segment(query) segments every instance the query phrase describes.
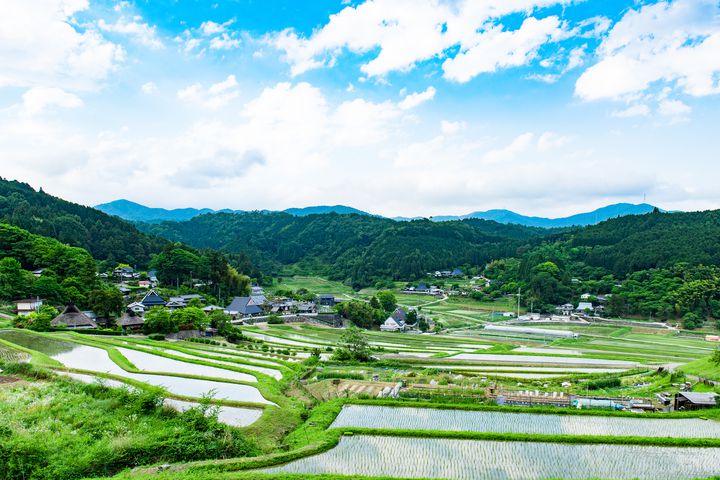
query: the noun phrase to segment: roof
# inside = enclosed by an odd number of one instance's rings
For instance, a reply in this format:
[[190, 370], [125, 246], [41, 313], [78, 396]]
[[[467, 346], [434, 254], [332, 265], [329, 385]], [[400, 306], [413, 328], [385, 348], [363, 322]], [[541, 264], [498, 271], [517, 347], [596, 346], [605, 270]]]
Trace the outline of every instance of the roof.
[[406, 316], [405, 311], [401, 308], [396, 308], [394, 312], [392, 313], [390, 317], [395, 319], [399, 321], [400, 322], [405, 322]]
[[234, 297], [233, 301], [226, 307], [226, 310], [231, 313], [238, 313], [244, 315], [251, 315], [261, 313], [262, 309], [256, 305], [250, 304], [251, 297]]
[[150, 290], [143, 298], [140, 302], [146, 307], [159, 306], [164, 306], [165, 302], [163, 298], [158, 295], [154, 290]]
[[253, 305], [257, 305], [257, 306], [265, 304], [267, 301], [266, 297], [263, 295], [251, 295], [250, 298], [250, 304]]
[[580, 302], [578, 305], [577, 310], [581, 310], [592, 309], [593, 307], [592, 303], [590, 302]]
[[54, 318], [51, 322], [51, 326], [56, 327], [61, 325], [65, 325], [69, 328], [78, 328], [82, 327], [89, 328], [97, 328], [97, 323], [80, 311], [75, 305], [71, 303], [65, 308], [63, 312]]
[[333, 294], [319, 294], [318, 297], [322, 299], [334, 299], [335, 297], [335, 295]]
[[134, 315], [130, 312], [125, 312], [120, 318], [115, 321], [118, 326], [124, 327], [140, 325], [144, 325], [144, 318], [138, 315]]
[[26, 299], [14, 300], [13, 303], [26, 303], [43, 302], [44, 300], [45, 299], [31, 298], [30, 299]]
[[216, 305], [210, 305], [203, 308], [202, 309], [203, 311], [208, 312], [218, 310], [225, 310], [221, 307]]
[[677, 395], [684, 397], [689, 401], [694, 404], [701, 405], [716, 405], [717, 403], [716, 398], [718, 394], [713, 392], [681, 392]]

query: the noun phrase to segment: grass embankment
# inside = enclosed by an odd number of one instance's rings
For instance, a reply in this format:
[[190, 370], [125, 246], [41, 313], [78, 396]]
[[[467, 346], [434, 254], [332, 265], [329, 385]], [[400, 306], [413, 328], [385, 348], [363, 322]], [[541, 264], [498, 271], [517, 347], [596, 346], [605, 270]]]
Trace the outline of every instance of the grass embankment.
[[10, 349], [15, 350], [29, 354], [31, 356], [30, 363], [36, 366], [53, 368], [62, 367], [61, 363], [45, 354], [15, 344], [2, 339], [0, 339], [0, 345]]
[[125, 468], [161, 462], [177, 462], [217, 458], [240, 457], [260, 453], [240, 430], [220, 424], [214, 416], [207, 418], [202, 408], [193, 409], [181, 414], [162, 406], [162, 398], [153, 392], [112, 388], [94, 384], [85, 384], [64, 378], [27, 364], [4, 364], [3, 369], [14, 376], [28, 380], [42, 379], [34, 382], [20, 382], [0, 389], [0, 478], [11, 480], [50, 480], [112, 475]]
[[702, 358], [686, 364], [679, 368], [679, 370], [686, 374], [696, 376], [700, 378], [712, 380], [716, 381], [720, 381], [720, 366], [711, 361], [710, 357]]

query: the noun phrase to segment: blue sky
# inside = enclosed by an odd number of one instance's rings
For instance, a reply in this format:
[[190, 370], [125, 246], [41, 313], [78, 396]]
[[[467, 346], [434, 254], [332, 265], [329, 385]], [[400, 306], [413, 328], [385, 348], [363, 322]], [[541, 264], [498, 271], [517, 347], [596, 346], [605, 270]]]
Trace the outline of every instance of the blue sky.
[[561, 216], [617, 202], [647, 201], [668, 209], [694, 210], [720, 207], [716, 134], [720, 116], [720, 4], [717, 0], [627, 1], [491, 0], [226, 1], [172, 0], [123, 2], [82, 0], [7, 0], [0, 7], [0, 173], [77, 202], [90, 205], [124, 197], [150, 206], [272, 209], [321, 204], [344, 204], [386, 215], [458, 214], [503, 207], [527, 214]]

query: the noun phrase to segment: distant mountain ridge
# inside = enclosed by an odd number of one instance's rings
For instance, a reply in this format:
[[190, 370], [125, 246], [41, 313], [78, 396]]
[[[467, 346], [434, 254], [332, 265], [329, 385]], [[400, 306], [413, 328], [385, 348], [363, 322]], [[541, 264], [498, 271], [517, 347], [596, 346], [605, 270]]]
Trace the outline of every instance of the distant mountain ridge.
[[[120, 199], [93, 207], [107, 214], [114, 215], [129, 221], [138, 221], [148, 223], [157, 223], [165, 221], [186, 221], [200, 215], [211, 213], [247, 213], [247, 211], [227, 209], [215, 210], [207, 208], [187, 208], [169, 209], [148, 207], [125, 199]], [[329, 213], [371, 215], [366, 212], [350, 207], [342, 205], [332, 206], [312, 206], [301, 208], [290, 208], [282, 211], [294, 216], [304, 216], [314, 214], [325, 214]], [[269, 210], [262, 210], [262, 212], [269, 212]]]
[[[431, 220], [439, 222], [469, 219], [477, 219], [490, 220], [504, 224], [516, 224], [524, 226], [547, 228], [556, 228], [593, 225], [609, 219], [629, 215], [639, 215], [651, 212], [657, 207], [644, 203], [640, 204], [618, 203], [599, 208], [593, 211], [559, 218], [548, 218], [522, 215], [509, 210], [499, 209], [473, 212], [466, 215], [456, 216], [440, 216], [430, 217]], [[246, 211], [229, 209], [215, 210], [207, 208], [198, 209], [192, 208], [169, 209], [148, 207], [128, 200], [122, 199], [95, 206], [95, 208], [105, 213], [120, 217], [126, 220], [150, 223], [157, 223], [165, 221], [186, 221], [203, 214], [212, 213], [247, 213]], [[302, 216], [333, 213], [342, 214], [374, 215], [364, 211], [343, 205], [332, 206], [310, 206], [302, 208], [288, 208], [282, 212], [295, 216]], [[396, 217], [392, 220], [401, 221], [415, 220], [423, 217]]]
[[652, 212], [657, 207], [644, 203], [640, 204], [618, 203], [599, 208], [592, 211], [559, 218], [551, 218], [527, 216], [508, 210], [500, 209], [474, 212], [463, 216], [437, 216], [430, 218], [435, 221], [448, 221], [475, 218], [495, 221], [499, 223], [548, 228], [555, 228], [593, 225], [609, 219], [630, 215], [640, 215]]

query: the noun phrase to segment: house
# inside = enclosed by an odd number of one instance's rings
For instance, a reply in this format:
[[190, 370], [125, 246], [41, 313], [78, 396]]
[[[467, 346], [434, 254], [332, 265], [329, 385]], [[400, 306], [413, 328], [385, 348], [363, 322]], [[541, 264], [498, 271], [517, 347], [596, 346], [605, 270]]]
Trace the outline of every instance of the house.
[[142, 280], [138, 281], [138, 286], [142, 288], [151, 288], [152, 286], [152, 282], [148, 280]]
[[221, 307], [216, 305], [210, 305], [203, 308], [201, 309], [206, 313], [210, 313], [214, 311], [219, 310], [221, 311], [225, 309]]
[[234, 297], [233, 301], [225, 309], [228, 314], [235, 316], [247, 316], [258, 315], [262, 313], [262, 309], [257, 305], [251, 303], [251, 297]]
[[166, 304], [165, 300], [157, 294], [154, 290], [150, 290], [143, 298], [140, 302], [143, 306], [147, 309], [157, 306], [165, 306]]
[[322, 306], [334, 307], [332, 306], [334, 306], [336, 302], [334, 294], [319, 294], [318, 297], [318, 304]]
[[460, 277], [464, 276], [464, 274], [462, 270], [458, 268], [454, 268], [450, 275], [453, 277]]
[[136, 313], [128, 309], [121, 317], [116, 320], [116, 324], [124, 330], [137, 331], [141, 329], [144, 323], [144, 318], [140, 315], [134, 314]]
[[125, 287], [118, 287], [118, 290], [125, 296], [129, 295], [131, 292], [131, 290], [129, 288]]
[[172, 299], [174, 298], [172, 296], [169, 301], [165, 304], [165, 307], [170, 309], [173, 310], [184, 308], [187, 306], [186, 302], [181, 299], [180, 300], [176, 299]]
[[24, 316], [28, 315], [33, 312], [37, 311], [43, 304], [43, 299], [37, 298], [32, 299], [27, 299], [17, 300], [13, 302], [16, 306], [16, 313], [20, 316]]
[[136, 314], [141, 315], [145, 312], [146, 308], [142, 303], [138, 302], [133, 302], [127, 306], [127, 309], [132, 312]]
[[257, 285], [253, 285], [251, 288], [251, 294], [252, 296], [263, 295], [265, 293], [263, 288]]
[[33, 276], [38, 277], [42, 276], [43, 273], [45, 269], [44, 268], [40, 268], [40, 269], [33, 270], [32, 273]]
[[380, 327], [380, 331], [403, 331], [407, 328], [405, 311], [401, 308], [397, 308], [385, 321]]
[[592, 298], [593, 296], [592, 294], [588, 293], [582, 293], [580, 297], [581, 300], [586, 301]]
[[314, 302], [299, 302], [296, 307], [299, 314], [300, 313], [315, 313], [316, 311], [316, 306]]
[[571, 303], [567, 303], [556, 307], [555, 310], [558, 315], [565, 316], [569, 316], [573, 313], [574, 309], [574, 307]]
[[718, 394], [714, 392], [680, 392], [675, 395], [674, 402], [674, 410], [694, 410], [710, 408], [714, 408], [718, 406]]
[[263, 295], [252, 295], [251, 294], [249, 303], [252, 305], [257, 305], [255, 306], [261, 307], [267, 303], [267, 298]]
[[575, 310], [578, 312], [584, 312], [589, 310], [592, 311], [593, 309], [593, 304], [590, 302], [580, 302]]
[[74, 304], [70, 303], [63, 311], [63, 312], [54, 318], [51, 322], [51, 327], [60, 327], [64, 326], [70, 329], [89, 329], [98, 327], [97, 323], [78, 309]]
[[415, 287], [415, 291], [418, 292], [429, 292], [430, 290], [426, 284], [424, 283], [419, 283], [417, 287]]

